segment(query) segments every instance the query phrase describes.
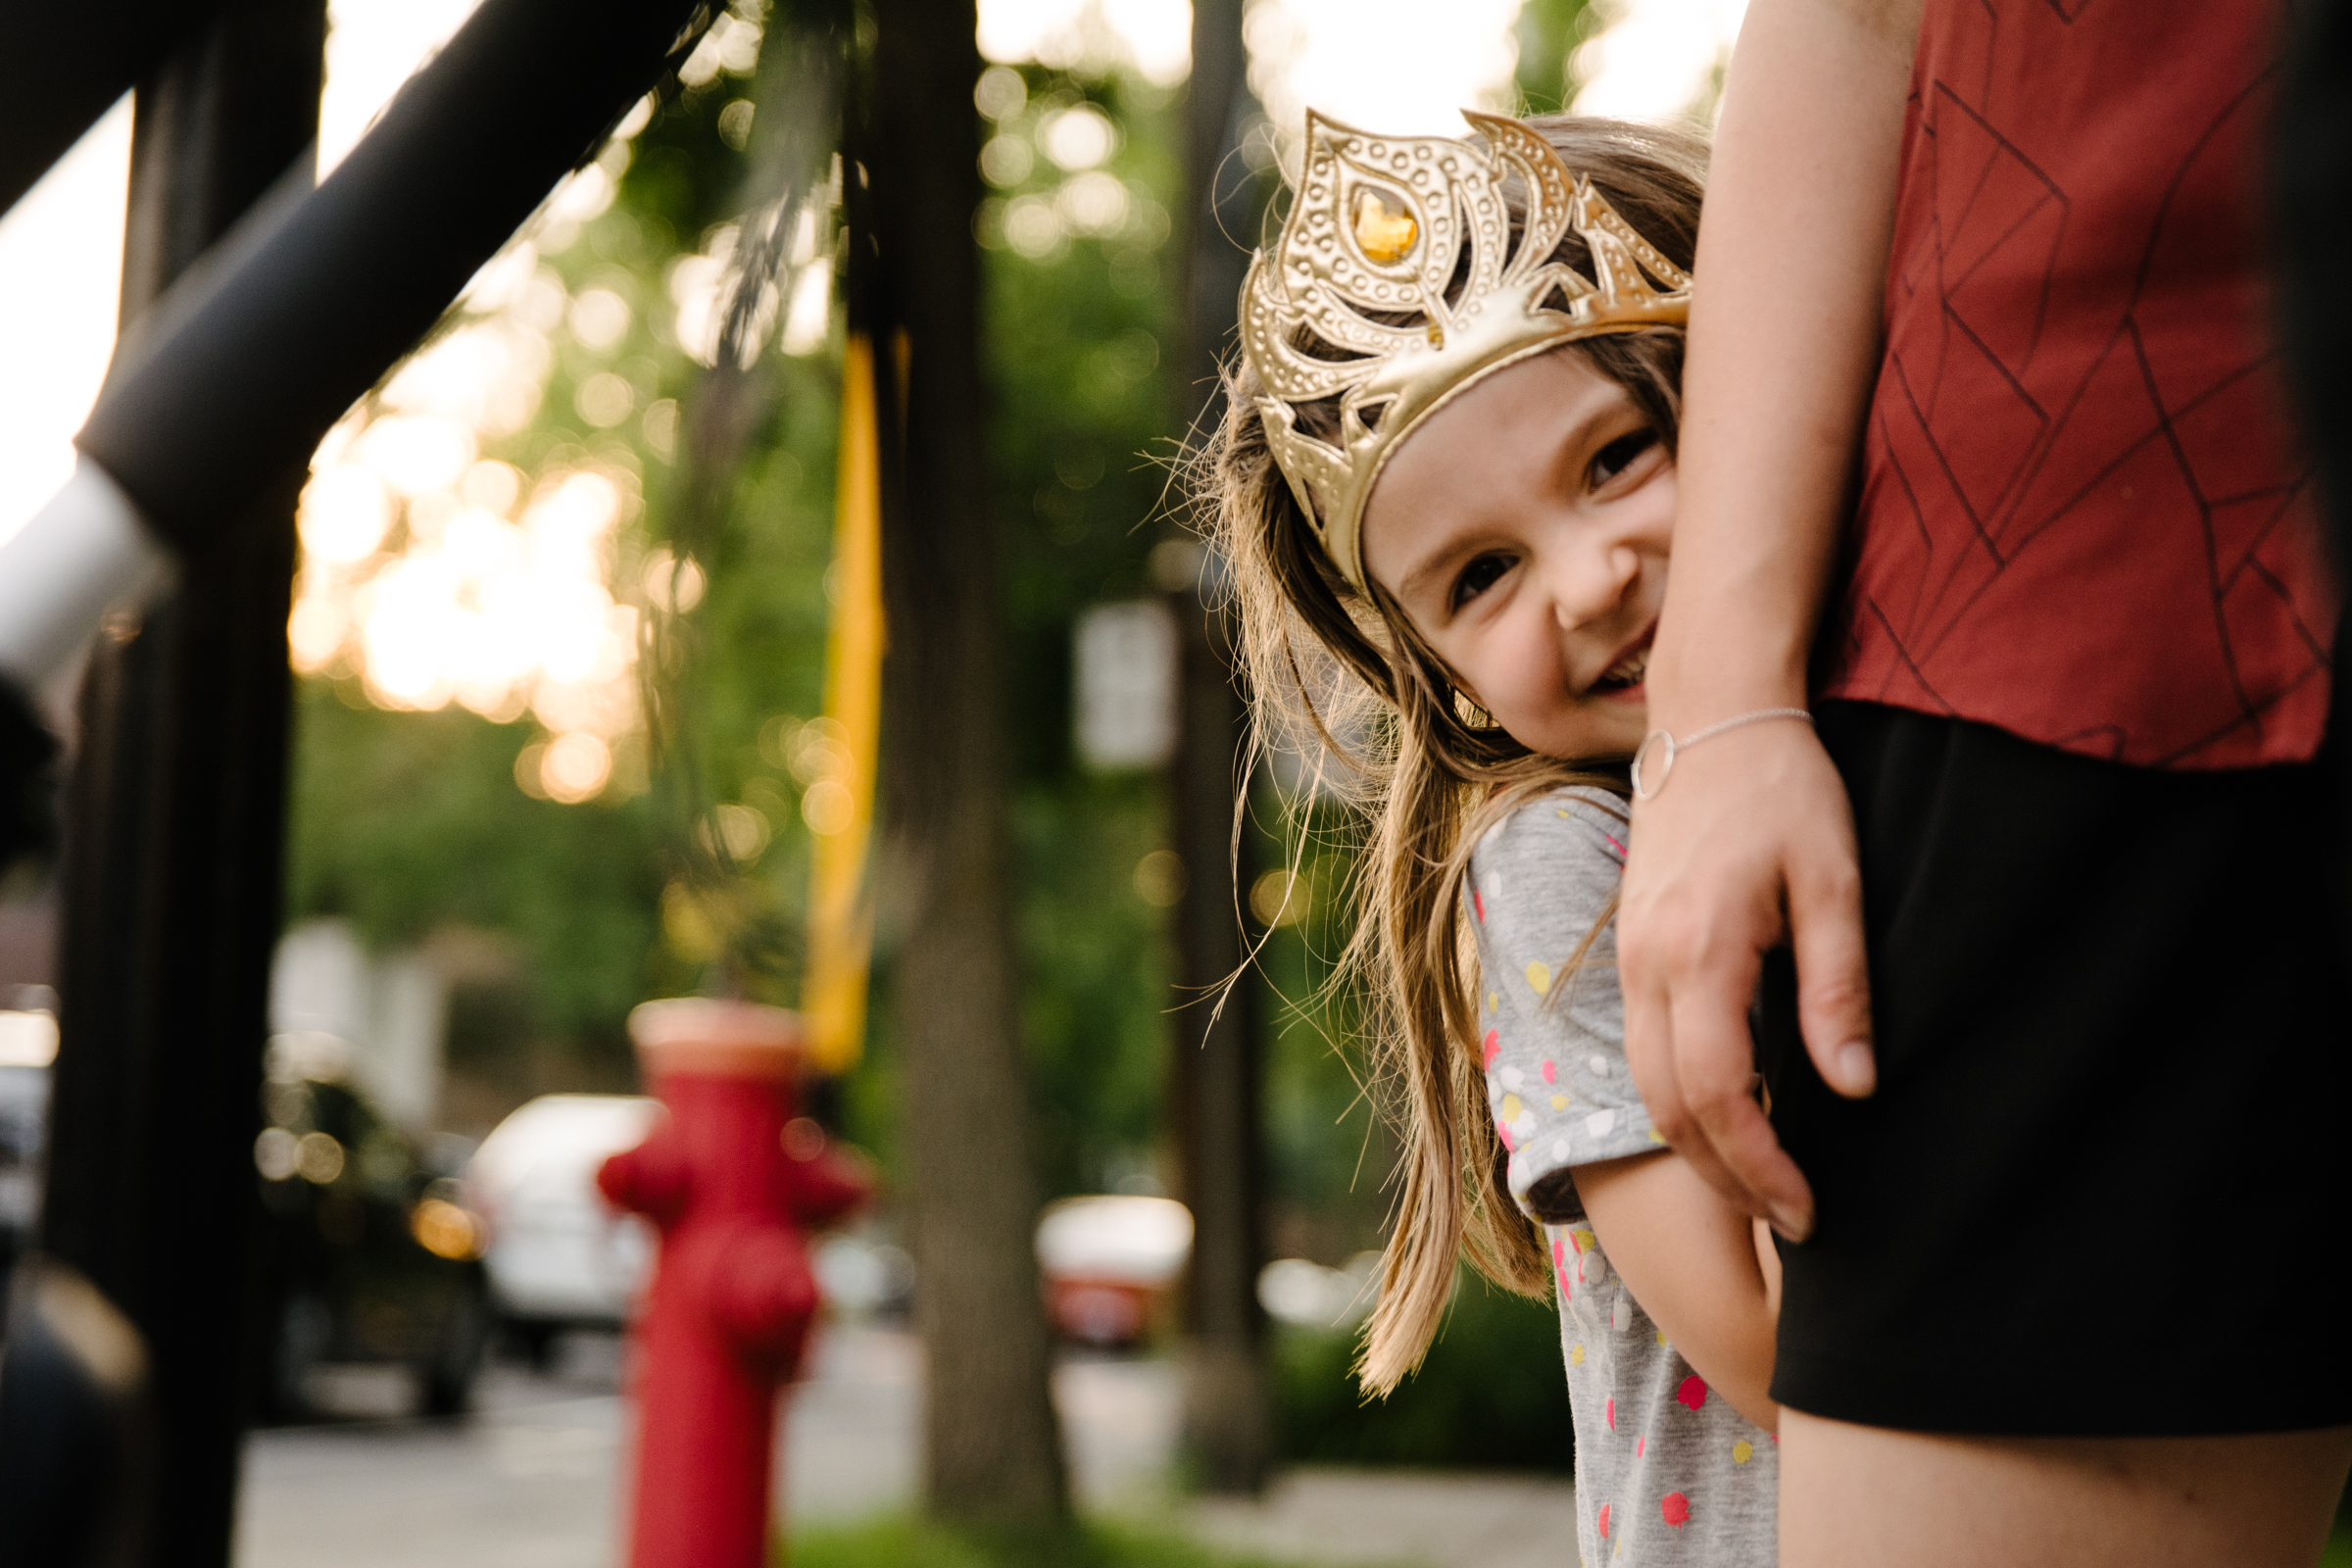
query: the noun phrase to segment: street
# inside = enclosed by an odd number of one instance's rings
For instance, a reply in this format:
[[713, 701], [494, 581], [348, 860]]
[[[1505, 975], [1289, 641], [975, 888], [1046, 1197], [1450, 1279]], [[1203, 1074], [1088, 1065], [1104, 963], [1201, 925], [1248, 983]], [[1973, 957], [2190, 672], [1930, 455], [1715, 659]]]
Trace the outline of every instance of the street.
[[[573, 1336], [546, 1375], [501, 1365], [485, 1374], [477, 1413], [464, 1422], [408, 1418], [401, 1374], [357, 1369], [330, 1374], [324, 1391], [335, 1419], [256, 1433], [246, 1452], [236, 1564], [252, 1568], [605, 1568], [615, 1560], [625, 1422], [619, 1342], [612, 1338]], [[1307, 1470], [1288, 1476], [1259, 1502], [1194, 1500], [1178, 1514], [1202, 1539], [1308, 1563], [1552, 1568], [1575, 1560], [1572, 1492], [1562, 1482], [1515, 1477]], [[833, 1327], [820, 1342], [811, 1378], [794, 1391], [785, 1418], [778, 1471], [789, 1518], [850, 1520], [915, 1504], [921, 1360], [911, 1336], [870, 1327]], [[1176, 1505], [1164, 1491], [1176, 1441], [1176, 1369], [1161, 1359], [1067, 1359], [1055, 1380], [1078, 1497], [1090, 1510], [1163, 1515]]]

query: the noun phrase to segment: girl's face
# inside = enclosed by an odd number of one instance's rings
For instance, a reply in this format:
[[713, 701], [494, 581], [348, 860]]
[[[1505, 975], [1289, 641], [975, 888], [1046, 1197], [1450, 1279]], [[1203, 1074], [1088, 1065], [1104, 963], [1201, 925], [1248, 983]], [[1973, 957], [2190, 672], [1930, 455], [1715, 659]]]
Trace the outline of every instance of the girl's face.
[[1361, 528], [1365, 569], [1398, 604], [1464, 691], [1515, 739], [1537, 753], [1567, 760], [1632, 754], [1645, 733], [1644, 673], [1665, 586], [1676, 492], [1675, 471], [1658, 433], [1622, 388], [1564, 347], [1492, 374], [1433, 416], [1393, 454], [1367, 505]]

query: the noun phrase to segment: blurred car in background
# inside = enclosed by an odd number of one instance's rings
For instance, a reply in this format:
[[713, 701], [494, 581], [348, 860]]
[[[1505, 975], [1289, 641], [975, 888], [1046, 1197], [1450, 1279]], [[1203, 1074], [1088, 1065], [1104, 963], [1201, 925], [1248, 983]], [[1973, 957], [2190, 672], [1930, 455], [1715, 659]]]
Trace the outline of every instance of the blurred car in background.
[[420, 1410], [442, 1416], [467, 1407], [492, 1328], [487, 1282], [480, 1259], [484, 1229], [449, 1173], [428, 1167], [408, 1138], [378, 1114], [318, 1039], [280, 1036], [272, 1045], [263, 1099], [267, 1125], [253, 1146], [268, 1224], [264, 1250], [266, 1350], [260, 1365], [260, 1404], [266, 1418], [289, 1421], [311, 1412], [313, 1371], [329, 1363], [397, 1363], [414, 1371]]
[[1161, 1197], [1093, 1196], [1061, 1200], [1046, 1206], [1036, 1233], [1036, 1253], [1044, 1279], [1050, 1317], [1058, 1334], [1077, 1343], [1105, 1348], [1128, 1348], [1143, 1340], [1162, 1314], [1167, 1296], [1189, 1260], [1194, 1219], [1183, 1204]]
[[0, 1300], [16, 1261], [30, 1249], [37, 1231], [42, 1193], [41, 1174], [50, 1089], [50, 1070], [57, 1049], [58, 1031], [54, 1014], [44, 1009], [0, 1010]]
[[810, 1260], [825, 1310], [836, 1319], [860, 1322], [905, 1320], [912, 1310], [916, 1272], [910, 1255], [888, 1238], [888, 1225], [868, 1221], [865, 1229], [831, 1233], [813, 1241]]
[[654, 1253], [654, 1234], [642, 1218], [613, 1212], [595, 1188], [595, 1174], [606, 1157], [640, 1144], [664, 1112], [659, 1101], [644, 1097], [558, 1093], [534, 1099], [508, 1115], [474, 1152], [464, 1178], [467, 1200], [489, 1226], [485, 1263], [494, 1310], [505, 1333], [539, 1365], [546, 1364], [558, 1335], [569, 1329], [617, 1329], [625, 1324], [631, 1302], [648, 1277]]

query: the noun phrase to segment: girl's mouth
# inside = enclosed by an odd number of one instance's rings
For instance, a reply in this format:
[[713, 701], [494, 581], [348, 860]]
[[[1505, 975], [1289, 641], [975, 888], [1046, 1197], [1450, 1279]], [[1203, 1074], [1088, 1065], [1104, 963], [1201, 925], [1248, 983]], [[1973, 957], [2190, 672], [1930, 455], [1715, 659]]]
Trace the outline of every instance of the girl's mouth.
[[1610, 697], [1639, 691], [1644, 680], [1650, 654], [1649, 645], [1645, 642], [1604, 672], [1593, 684], [1592, 691], [1595, 696]]

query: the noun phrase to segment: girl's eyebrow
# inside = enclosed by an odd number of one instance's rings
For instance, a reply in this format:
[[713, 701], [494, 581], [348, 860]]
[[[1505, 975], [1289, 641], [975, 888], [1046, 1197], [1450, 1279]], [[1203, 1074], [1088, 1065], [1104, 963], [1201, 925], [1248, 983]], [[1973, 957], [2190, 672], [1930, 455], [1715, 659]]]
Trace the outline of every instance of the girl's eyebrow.
[[1465, 551], [1471, 559], [1483, 549], [1457, 542], [1426, 559], [1406, 574], [1401, 581], [1396, 596], [1400, 603], [1408, 602], [1432, 584], [1431, 579], [1450, 576], [1457, 562], [1465, 558]]
[[[1621, 394], [1600, 399], [1561, 433], [1554, 447], [1556, 465], [1566, 467], [1572, 455], [1591, 449], [1596, 428], [1631, 411], [1631, 399]], [[1467, 554], [1473, 557], [1481, 551], [1457, 542], [1422, 561], [1402, 576], [1395, 595], [1400, 603], [1409, 601], [1427, 587], [1431, 578], [1450, 575], [1455, 564]]]
[[1583, 471], [1570, 462], [1573, 455], [1592, 453], [1599, 444], [1595, 427], [1604, 425], [1628, 414], [1639, 416], [1639, 410], [1621, 388], [1613, 388], [1611, 396], [1602, 399], [1563, 435], [1556, 449], [1556, 460], [1570, 481], [1571, 492], [1582, 485]]
[[[1597, 397], [1554, 442], [1554, 471], [1569, 465], [1569, 455], [1588, 451], [1594, 441], [1594, 429], [1628, 414], [1641, 414], [1623, 389], [1611, 384], [1608, 395]], [[1458, 560], [1465, 560], [1465, 549], [1473, 559], [1481, 550], [1455, 542], [1406, 572], [1397, 585], [1397, 603], [1405, 602], [1429, 585], [1432, 577], [1450, 576]]]

